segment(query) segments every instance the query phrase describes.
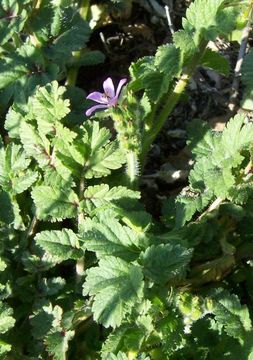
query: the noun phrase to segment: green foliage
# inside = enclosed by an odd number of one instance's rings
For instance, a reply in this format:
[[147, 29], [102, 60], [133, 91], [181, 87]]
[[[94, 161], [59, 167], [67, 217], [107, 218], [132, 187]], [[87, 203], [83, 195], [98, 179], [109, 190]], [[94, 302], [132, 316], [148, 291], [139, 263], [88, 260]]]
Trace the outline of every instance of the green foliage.
[[[94, 84], [77, 78], [79, 66], [99, 65], [106, 57], [94, 47], [91, 26], [96, 21], [96, 36], [107, 21], [109, 12], [111, 21], [117, 18], [120, 29], [131, 10], [132, 1], [112, 1], [102, 4], [64, 0], [36, 1], [3, 0], [0, 5], [0, 66], [1, 116], [5, 117], [0, 145], [0, 359], [42, 359], [63, 360], [69, 359], [138, 360], [175, 359], [252, 359], [252, 273], [252, 238], [253, 197], [252, 158], [253, 124], [246, 116], [237, 115], [228, 122], [223, 132], [213, 132], [203, 121], [195, 120], [190, 125], [188, 146], [192, 153], [194, 164], [189, 174], [188, 187], [167, 202], [162, 219], [152, 217], [145, 209], [142, 199], [140, 178], [148, 148], [171, 113], [187, 84], [197, 67], [207, 67], [227, 77], [230, 71], [228, 61], [219, 54], [207, 48], [208, 41], [223, 37], [230, 39], [231, 32], [245, 16], [251, 0], [241, 2], [222, 0], [194, 0], [188, 7], [182, 29], [174, 33], [172, 43], [159, 46], [153, 56], [145, 56], [130, 65], [130, 81], [122, 89], [116, 103], [87, 120], [84, 115], [86, 93], [76, 86], [76, 80], [87, 89]], [[252, 51], [246, 56], [241, 75], [246, 87], [246, 109], [250, 100], [252, 84]], [[144, 191], [145, 204], [152, 208], [148, 192]], [[95, 19], [94, 11], [102, 10], [100, 19]]]
[[[249, 159], [249, 152], [244, 150], [253, 142], [253, 127], [251, 123], [245, 123], [245, 117], [241, 115], [237, 115], [228, 123], [222, 134], [213, 133], [204, 126], [199, 127], [200, 132], [192, 142], [188, 142], [196, 158], [196, 162], [189, 175], [190, 188], [186, 195], [182, 193], [176, 202], [177, 206], [177, 218], [176, 222], [179, 227], [190, 220], [196, 211], [202, 211], [214, 197], [241, 202], [238, 192], [244, 193], [243, 187], [237, 189], [236, 185], [242, 174], [237, 169], [242, 164], [245, 159]], [[192, 131], [195, 131], [195, 126], [199, 123], [195, 121], [192, 126]], [[201, 139], [199, 142], [198, 137]]]
[[214, 70], [223, 75], [228, 76], [230, 71], [230, 65], [227, 59], [218, 53], [207, 48], [202, 58], [201, 59], [201, 65], [205, 67], [210, 68]]
[[95, 296], [92, 308], [95, 320], [101, 323], [106, 327], [116, 327], [120, 325], [126, 316], [141, 300], [143, 296], [143, 275], [140, 267], [126, 263], [125, 261], [118, 258], [108, 257], [99, 261], [99, 267], [95, 267], [87, 271], [87, 277], [84, 286], [84, 295], [89, 294]]
[[176, 277], [180, 277], [185, 275], [185, 270], [190, 260], [191, 256], [191, 252], [184, 248], [179, 245], [174, 246], [170, 244], [161, 244], [157, 246], [152, 246], [148, 248], [142, 256], [141, 261], [144, 267], [144, 274], [153, 281], [158, 284], [163, 284], [168, 283], [172, 279]]
[[253, 68], [252, 64], [253, 58], [253, 52], [251, 49], [248, 54], [245, 57], [244, 61], [242, 65], [242, 80], [246, 88], [242, 102], [242, 107], [247, 110], [253, 110], [253, 90], [252, 86], [253, 76]]
[[122, 258], [128, 261], [133, 260], [137, 258], [141, 248], [145, 245], [145, 240], [142, 234], [140, 236], [138, 233], [126, 226], [122, 226], [116, 219], [106, 219], [105, 223], [94, 220], [89, 226], [92, 229], [83, 233], [81, 239], [84, 242], [83, 247], [88, 250], [96, 252], [99, 259], [101, 259], [109, 255]]
[[70, 258], [75, 259], [82, 256], [82, 252], [79, 248], [79, 243], [78, 238], [72, 230], [68, 229], [62, 229], [61, 231], [57, 230], [53, 231], [44, 231], [37, 234], [35, 239], [37, 243], [55, 259], [58, 261], [66, 260]]
[[0, 7], [0, 16], [1, 20], [0, 29], [0, 44], [3, 45], [10, 39], [11, 39], [14, 34], [19, 32], [22, 30], [28, 15], [25, 9], [22, 1], [10, 0], [2, 0]]
[[12, 315], [13, 315], [13, 310], [10, 308], [5, 304], [1, 302], [0, 307], [1, 312], [0, 319], [0, 332], [1, 334], [6, 333], [9, 329], [13, 327], [15, 323], [15, 320]]

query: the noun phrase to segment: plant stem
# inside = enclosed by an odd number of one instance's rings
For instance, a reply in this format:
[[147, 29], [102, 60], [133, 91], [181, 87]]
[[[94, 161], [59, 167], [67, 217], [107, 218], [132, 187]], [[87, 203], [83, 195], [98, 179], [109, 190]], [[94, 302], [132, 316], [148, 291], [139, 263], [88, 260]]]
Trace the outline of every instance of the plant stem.
[[126, 154], [127, 168], [126, 168], [128, 180], [130, 187], [135, 188], [136, 184], [136, 182], [139, 170], [138, 167], [138, 159], [137, 154], [133, 151], [128, 151]]
[[204, 54], [207, 45], [207, 41], [202, 41], [199, 47], [199, 51], [194, 55], [190, 64], [188, 64], [185, 70], [180, 77], [175, 86], [173, 90], [167, 99], [163, 108], [158, 116], [154, 126], [144, 135], [143, 145], [141, 159], [141, 163], [144, 164], [147, 153], [151, 145], [156, 138], [160, 131], [164, 125], [168, 117], [178, 102], [188, 83], [196, 68], [200, 62]]
[[[85, 268], [85, 263], [84, 256], [76, 260], [76, 284], [79, 284], [84, 274]], [[79, 199], [81, 202], [84, 198], [84, 194], [85, 184], [84, 175], [82, 171], [79, 186]], [[82, 221], [84, 218], [84, 214], [82, 213], [80, 213], [77, 218], [78, 226]]]
[[81, 0], [80, 5], [80, 7], [79, 12], [81, 17], [86, 21], [88, 16], [88, 14], [90, 7], [90, 0]]
[[[71, 86], [75, 86], [77, 78], [78, 72], [78, 67], [73, 67], [68, 70], [66, 81], [66, 85]], [[86, 21], [87, 21], [88, 14], [90, 7], [90, 0], [81, 0], [80, 2], [79, 13], [83, 20]], [[76, 51], [73, 53], [73, 57], [78, 58], [81, 56], [81, 51]]]
[[22, 42], [18, 33], [16, 31], [13, 35], [13, 42], [16, 48], [19, 48], [22, 44]]
[[[71, 67], [68, 71], [65, 84], [68, 86], [75, 86], [77, 78], [78, 73], [78, 69], [74, 67], [72, 69]], [[76, 57], [77, 57], [77, 55], [73, 55]]]

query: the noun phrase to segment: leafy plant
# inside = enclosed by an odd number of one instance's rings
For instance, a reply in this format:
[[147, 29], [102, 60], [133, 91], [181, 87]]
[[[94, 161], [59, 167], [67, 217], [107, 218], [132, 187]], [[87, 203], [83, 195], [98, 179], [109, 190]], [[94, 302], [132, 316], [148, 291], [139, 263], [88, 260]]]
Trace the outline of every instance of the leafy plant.
[[[214, 132], [202, 121], [193, 119], [188, 130], [188, 144], [194, 163], [189, 175], [189, 184], [173, 199], [168, 200], [161, 219], [154, 219], [142, 205], [138, 182], [149, 148], [177, 103], [195, 69], [200, 66], [211, 68], [226, 77], [231, 69], [226, 59], [207, 47], [209, 40], [228, 35], [237, 28], [237, 20], [243, 8], [252, 6], [250, 1], [197, 0], [191, 3], [183, 20], [183, 28], [173, 35], [173, 43], [160, 46], [154, 56], [147, 56], [131, 64], [128, 85], [123, 79], [115, 93], [110, 77], [104, 84], [104, 92], [86, 96], [103, 106], [88, 120], [79, 108], [73, 119], [73, 87], [77, 74], [75, 68], [88, 63], [87, 56], [94, 55], [93, 64], [103, 59], [101, 53], [83, 52], [91, 33], [87, 20], [90, 7], [89, 2], [75, 3], [68, 1], [2, 1], [0, 12], [2, 17], [0, 75], [4, 108], [9, 104], [4, 125], [8, 134], [0, 142], [0, 354], [1, 359], [107, 359], [116, 360], [139, 359], [252, 359], [252, 301], [253, 255], [251, 222], [253, 217], [252, 164], [253, 123], [243, 112], [231, 117], [222, 132]], [[247, 97], [250, 92], [251, 55], [250, 51], [244, 62], [243, 75]], [[112, 117], [114, 128], [106, 123], [108, 117]], [[74, 87], [78, 99], [84, 95]]]

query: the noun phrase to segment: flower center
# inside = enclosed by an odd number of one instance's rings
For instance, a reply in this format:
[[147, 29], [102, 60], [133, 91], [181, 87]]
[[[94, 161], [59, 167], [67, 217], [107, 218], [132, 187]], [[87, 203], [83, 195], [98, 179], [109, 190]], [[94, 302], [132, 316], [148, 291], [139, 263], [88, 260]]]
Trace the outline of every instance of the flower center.
[[105, 92], [104, 94], [103, 92], [103, 97], [107, 100], [109, 100], [111, 98], [109, 94]]

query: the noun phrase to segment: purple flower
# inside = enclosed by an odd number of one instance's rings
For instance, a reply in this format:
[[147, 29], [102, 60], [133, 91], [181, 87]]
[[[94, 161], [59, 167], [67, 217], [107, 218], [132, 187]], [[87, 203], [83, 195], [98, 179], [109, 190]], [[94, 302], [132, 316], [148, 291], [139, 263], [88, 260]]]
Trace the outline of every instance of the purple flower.
[[92, 113], [98, 109], [114, 107], [117, 104], [120, 93], [123, 86], [126, 83], [127, 79], [121, 79], [119, 83], [115, 94], [115, 88], [111, 78], [109, 76], [103, 83], [103, 85], [104, 93], [98, 92], [93, 92], [89, 94], [86, 98], [87, 99], [92, 100], [100, 104], [101, 105], [97, 105], [93, 106], [86, 111], [86, 116], [90, 116]]

